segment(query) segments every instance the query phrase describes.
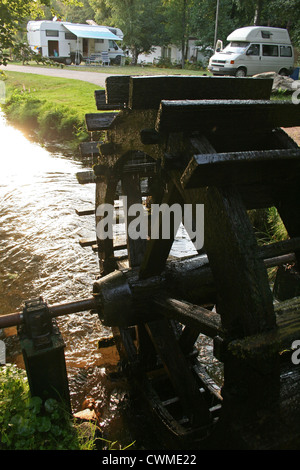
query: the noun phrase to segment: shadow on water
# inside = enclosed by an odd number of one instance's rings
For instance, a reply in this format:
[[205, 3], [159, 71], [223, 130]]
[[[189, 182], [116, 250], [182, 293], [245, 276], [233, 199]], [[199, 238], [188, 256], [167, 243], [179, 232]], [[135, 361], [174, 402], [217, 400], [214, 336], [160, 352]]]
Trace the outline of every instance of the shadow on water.
[[[96, 254], [89, 248], [80, 248], [79, 239], [94, 236], [94, 216], [79, 217], [75, 212], [76, 208], [89, 205], [94, 208], [94, 185], [78, 185], [76, 174], [84, 165], [62, 150], [45, 148], [27, 138], [20, 132], [7, 124], [4, 118], [0, 113], [1, 158], [0, 191], [0, 315], [22, 310], [25, 301], [41, 296], [49, 305], [83, 299], [91, 296], [93, 283], [99, 272]], [[100, 421], [106, 439], [117, 441], [124, 447], [136, 440], [135, 449], [161, 449], [161, 444], [155, 441], [150, 427], [136, 403], [128, 399], [130, 395], [127, 382], [118, 372], [119, 357], [115, 347], [98, 350], [98, 340], [111, 334], [110, 330], [102, 326], [96, 314], [86, 312], [58, 317], [58, 324], [66, 345], [65, 354], [73, 412], [81, 411], [87, 398], [93, 401], [101, 417]], [[7, 362], [14, 362], [20, 367], [24, 367], [15, 327], [0, 331], [0, 337], [6, 342]], [[183, 234], [179, 234], [174, 247], [178, 257], [187, 253], [187, 243]]]

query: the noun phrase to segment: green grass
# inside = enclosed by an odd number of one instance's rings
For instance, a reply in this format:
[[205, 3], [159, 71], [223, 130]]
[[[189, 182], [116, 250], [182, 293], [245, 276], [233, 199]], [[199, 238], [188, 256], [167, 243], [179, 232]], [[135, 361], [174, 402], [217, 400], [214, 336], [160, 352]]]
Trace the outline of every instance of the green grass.
[[74, 151], [79, 143], [89, 138], [85, 124], [85, 113], [97, 112], [95, 101], [94, 92], [99, 86], [78, 80], [43, 76], [18, 72], [5, 72], [6, 102], [2, 107], [9, 121], [30, 134], [33, 130], [41, 140], [63, 142]]
[[[185, 75], [204, 75], [202, 74], [213, 75], [206, 70], [192, 70], [188, 65], [186, 69], [174, 68], [169, 68], [155, 67], [151, 65], [137, 66], [104, 66], [106, 67], [93, 65], [87, 66], [83, 64], [78, 66], [72, 65], [69, 66], [63, 65], [63, 69], [67, 70], [95, 72], [100, 73], [122, 75], [172, 75], [176, 74]], [[35, 62], [28, 62], [31, 67], [54, 68], [46, 65], [35, 64]], [[15, 62], [12, 64], [19, 65], [23, 65], [20, 63]]]
[[0, 450], [92, 450], [96, 448], [96, 439], [95, 434], [92, 436], [87, 436], [82, 433], [80, 426], [77, 426], [73, 419], [60, 404], [55, 400], [50, 398], [43, 403], [39, 397], [31, 397], [27, 378], [25, 372], [14, 365], [10, 364], [0, 367], [0, 403], [1, 407], [0, 422]]
[[[6, 104], [2, 107], [10, 123], [20, 126], [23, 130], [31, 132], [34, 128], [40, 139], [51, 141], [64, 141], [73, 150], [78, 147], [79, 143], [89, 139], [85, 124], [85, 114], [97, 112], [94, 94], [95, 90], [102, 87], [81, 80], [52, 77], [22, 72], [5, 71], [4, 77], [6, 86]], [[86, 70], [101, 73], [132, 75], [148, 75], [193, 74], [202, 75], [201, 71], [136, 66], [114, 67], [76, 66], [67, 68], [81, 71]]]

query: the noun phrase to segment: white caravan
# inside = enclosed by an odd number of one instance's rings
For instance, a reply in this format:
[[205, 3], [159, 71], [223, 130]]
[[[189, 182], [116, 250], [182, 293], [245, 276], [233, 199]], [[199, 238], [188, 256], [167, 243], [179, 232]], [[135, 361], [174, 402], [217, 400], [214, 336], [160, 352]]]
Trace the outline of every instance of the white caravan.
[[287, 29], [268, 27], [256, 26], [254, 27], [246, 27], [238, 29], [231, 33], [226, 39], [230, 42], [223, 50], [221, 41], [218, 41], [215, 54], [210, 58], [208, 69], [215, 75], [231, 75], [239, 77], [248, 76], [270, 71], [278, 73], [282, 75], [288, 75], [292, 72], [294, 65], [294, 52]]
[[30, 48], [43, 56], [68, 65], [72, 63], [77, 64], [93, 55], [97, 54], [101, 55], [102, 52], [107, 52], [112, 63], [119, 64], [124, 53], [122, 49], [118, 45], [117, 41], [122, 41], [123, 37], [122, 31], [116, 28], [104, 26], [86, 24], [76, 24], [68, 22], [43, 20], [41, 21], [29, 21], [27, 25], [27, 37]]

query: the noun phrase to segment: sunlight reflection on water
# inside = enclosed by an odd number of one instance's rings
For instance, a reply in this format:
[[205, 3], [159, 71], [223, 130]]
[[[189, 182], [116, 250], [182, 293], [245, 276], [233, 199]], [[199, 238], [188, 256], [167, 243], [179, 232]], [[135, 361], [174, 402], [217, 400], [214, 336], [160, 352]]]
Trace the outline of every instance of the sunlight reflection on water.
[[[7, 314], [21, 309], [25, 300], [41, 296], [50, 304], [72, 301], [91, 297], [93, 283], [99, 272], [97, 257], [90, 247], [81, 249], [79, 239], [95, 236], [94, 216], [79, 217], [75, 212], [76, 208], [89, 205], [93, 209], [95, 188], [93, 184], [79, 185], [75, 175], [82, 168], [82, 164], [69, 157], [65, 157], [62, 153], [50, 152], [36, 143], [28, 140], [21, 132], [8, 125], [0, 112], [1, 164], [0, 187], [0, 314]], [[126, 395], [123, 382], [112, 383], [108, 378], [108, 372], [116, 366], [119, 358], [114, 347], [99, 351], [97, 347], [99, 338], [110, 334], [110, 330], [102, 326], [97, 316], [85, 312], [58, 318], [58, 323], [66, 345], [65, 354], [70, 385], [72, 403], [75, 410], [80, 408], [82, 400], [88, 395], [93, 396], [102, 407], [103, 419], [110, 423], [117, 412], [115, 403]], [[184, 229], [180, 227], [170, 255], [183, 257], [191, 247], [191, 242], [187, 241]], [[120, 432], [120, 423], [118, 422], [112, 433]], [[13, 358], [15, 351], [10, 351]]]

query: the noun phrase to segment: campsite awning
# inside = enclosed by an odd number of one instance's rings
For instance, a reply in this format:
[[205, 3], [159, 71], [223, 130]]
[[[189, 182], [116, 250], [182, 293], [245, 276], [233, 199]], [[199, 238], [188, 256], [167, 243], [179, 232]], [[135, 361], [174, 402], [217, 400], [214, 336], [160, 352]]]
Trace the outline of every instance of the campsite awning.
[[75, 35], [80, 38], [88, 38], [101, 39], [118, 40], [122, 40], [118, 36], [112, 33], [108, 28], [100, 26], [82, 25], [73, 25], [75, 24], [70, 25], [64, 24], [65, 28], [69, 31]]

